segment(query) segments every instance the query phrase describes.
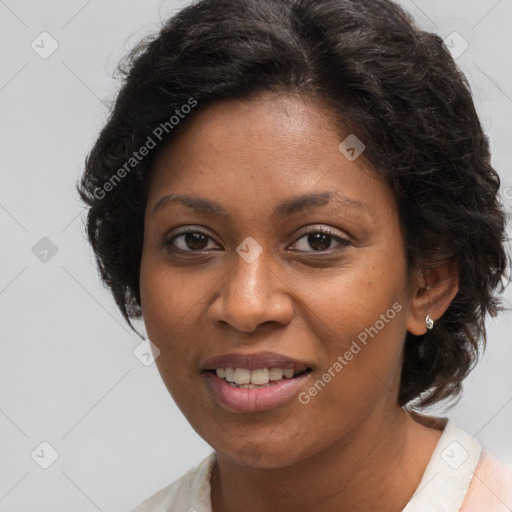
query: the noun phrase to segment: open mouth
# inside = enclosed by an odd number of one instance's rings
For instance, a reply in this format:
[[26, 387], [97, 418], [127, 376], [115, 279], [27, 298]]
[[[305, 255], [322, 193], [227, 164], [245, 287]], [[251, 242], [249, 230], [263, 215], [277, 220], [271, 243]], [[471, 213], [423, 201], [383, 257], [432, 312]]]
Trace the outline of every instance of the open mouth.
[[269, 351], [261, 351], [250, 353], [230, 353], [217, 355], [200, 362], [200, 370], [203, 375], [205, 384], [211, 395], [220, 406], [232, 412], [252, 412], [263, 411], [290, 405], [293, 399], [309, 381], [315, 369], [311, 361], [303, 361], [290, 355], [285, 355]]
[[311, 368], [299, 369], [274, 367], [253, 369], [241, 368], [233, 368], [227, 367], [209, 371], [215, 374], [218, 378], [223, 379], [231, 386], [236, 388], [251, 389], [255, 389], [269, 387], [282, 383], [284, 381], [296, 378], [311, 372]]

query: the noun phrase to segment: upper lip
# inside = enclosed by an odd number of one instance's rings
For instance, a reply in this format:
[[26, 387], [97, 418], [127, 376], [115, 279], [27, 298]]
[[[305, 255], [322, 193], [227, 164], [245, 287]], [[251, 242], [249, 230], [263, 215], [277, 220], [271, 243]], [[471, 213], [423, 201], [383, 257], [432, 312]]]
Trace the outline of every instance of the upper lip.
[[218, 368], [244, 368], [249, 370], [267, 368], [273, 368], [294, 369], [295, 373], [301, 372], [312, 367], [308, 363], [291, 357], [272, 352], [266, 351], [267, 352], [249, 353], [245, 354], [237, 353], [230, 353], [221, 355], [213, 356], [205, 360], [201, 365], [201, 371], [215, 370]]

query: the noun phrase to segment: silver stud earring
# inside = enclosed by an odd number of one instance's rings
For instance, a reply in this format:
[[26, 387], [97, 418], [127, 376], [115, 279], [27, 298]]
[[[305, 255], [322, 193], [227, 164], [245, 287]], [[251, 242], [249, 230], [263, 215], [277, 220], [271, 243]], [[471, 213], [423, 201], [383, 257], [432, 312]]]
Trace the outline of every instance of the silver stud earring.
[[427, 329], [432, 329], [434, 325], [434, 321], [431, 318], [429, 314], [427, 314], [425, 320], [425, 324]]

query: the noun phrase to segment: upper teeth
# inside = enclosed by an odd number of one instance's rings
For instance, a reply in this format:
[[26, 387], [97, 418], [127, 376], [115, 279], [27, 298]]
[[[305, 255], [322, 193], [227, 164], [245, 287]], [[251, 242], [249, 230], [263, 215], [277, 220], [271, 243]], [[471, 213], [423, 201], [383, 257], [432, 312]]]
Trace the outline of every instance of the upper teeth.
[[282, 379], [283, 375], [287, 378], [292, 378], [295, 373], [293, 369], [273, 368], [267, 368], [250, 370], [243, 368], [218, 368], [216, 371], [216, 375], [220, 378], [224, 378], [229, 382], [233, 382], [237, 384], [249, 384], [262, 385], [266, 384], [270, 381], [276, 381]]

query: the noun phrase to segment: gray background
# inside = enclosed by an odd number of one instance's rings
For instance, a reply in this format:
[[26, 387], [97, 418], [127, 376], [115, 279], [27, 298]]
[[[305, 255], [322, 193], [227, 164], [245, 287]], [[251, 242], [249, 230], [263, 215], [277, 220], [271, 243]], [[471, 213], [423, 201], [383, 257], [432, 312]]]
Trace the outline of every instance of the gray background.
[[[0, 0], [0, 226], [2, 237], [0, 259], [0, 511], [83, 512], [127, 510], [172, 481], [210, 452], [210, 448], [195, 434], [169, 397], [154, 364], [146, 366], [132, 353], [141, 341], [125, 324], [110, 295], [99, 283], [91, 250], [84, 239], [83, 212], [74, 190], [85, 156], [107, 114], [105, 101], [112, 98], [117, 88], [112, 76], [119, 58], [144, 35], [157, 29], [159, 22], [188, 2], [127, 0], [71, 0], [65, 1]], [[406, 0], [401, 3], [416, 17], [421, 26], [446, 37], [456, 30], [470, 47], [456, 60], [470, 81], [478, 109], [492, 145], [494, 165], [501, 174], [508, 209], [512, 198], [512, 151], [510, 121], [512, 117], [512, 74], [510, 64], [512, 1]], [[448, 413], [463, 429], [476, 436], [489, 451], [512, 462], [512, 430], [511, 313], [488, 322], [489, 347], [479, 366], [468, 379], [462, 401]], [[39, 52], [49, 51], [53, 42], [41, 33], [47, 30], [59, 48], [45, 59], [30, 46], [34, 40]], [[39, 465], [51, 462], [51, 449], [41, 443], [48, 442], [59, 456], [46, 470]]]

